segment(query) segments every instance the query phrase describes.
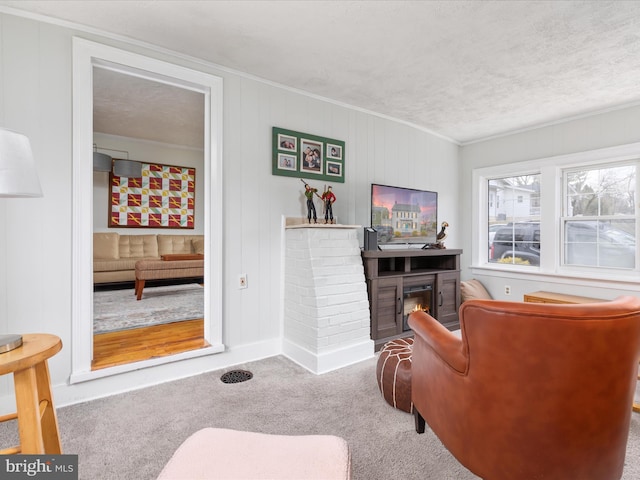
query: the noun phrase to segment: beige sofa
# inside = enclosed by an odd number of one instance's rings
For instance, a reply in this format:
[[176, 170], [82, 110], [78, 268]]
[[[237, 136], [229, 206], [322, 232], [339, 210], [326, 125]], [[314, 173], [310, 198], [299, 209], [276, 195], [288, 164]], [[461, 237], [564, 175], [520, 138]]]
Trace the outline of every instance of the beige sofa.
[[130, 281], [135, 282], [135, 265], [138, 260], [161, 259], [162, 255], [177, 254], [204, 254], [204, 235], [175, 235], [167, 234], [133, 235], [106, 232], [93, 234], [93, 278], [94, 284], [99, 284]]

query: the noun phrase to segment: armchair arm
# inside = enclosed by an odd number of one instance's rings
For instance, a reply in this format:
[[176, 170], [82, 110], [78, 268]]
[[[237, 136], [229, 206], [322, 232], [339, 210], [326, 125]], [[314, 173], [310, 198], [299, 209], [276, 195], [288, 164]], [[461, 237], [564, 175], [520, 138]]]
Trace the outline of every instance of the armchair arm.
[[435, 319], [424, 311], [417, 311], [410, 314], [408, 321], [409, 325], [415, 333], [416, 340], [420, 340], [430, 347], [439, 357], [453, 369], [461, 373], [465, 373], [468, 365], [468, 361], [464, 345], [462, 339], [453, 334]]

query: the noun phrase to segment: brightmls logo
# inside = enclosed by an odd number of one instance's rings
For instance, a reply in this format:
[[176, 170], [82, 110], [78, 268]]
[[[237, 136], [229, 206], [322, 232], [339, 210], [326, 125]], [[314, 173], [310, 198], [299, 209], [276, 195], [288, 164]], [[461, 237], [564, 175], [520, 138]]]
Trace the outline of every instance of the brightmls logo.
[[26, 473], [28, 477], [32, 477], [39, 473], [53, 473], [53, 466], [51, 461], [43, 462], [39, 458], [33, 462], [29, 462], [25, 459], [18, 463], [12, 461], [8, 459], [5, 459], [6, 473]]
[[45, 480], [78, 480], [78, 455], [2, 455], [0, 458], [0, 478], [8, 480], [28, 479]]

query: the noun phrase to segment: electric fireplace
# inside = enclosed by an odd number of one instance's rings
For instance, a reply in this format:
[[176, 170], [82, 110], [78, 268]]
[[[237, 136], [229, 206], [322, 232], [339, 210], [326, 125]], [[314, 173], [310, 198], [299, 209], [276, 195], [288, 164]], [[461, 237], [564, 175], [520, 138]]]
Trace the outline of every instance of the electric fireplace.
[[427, 284], [407, 286], [403, 287], [403, 331], [407, 331], [411, 329], [408, 325], [408, 318], [411, 313], [415, 311], [421, 310], [432, 315], [433, 309], [433, 283], [427, 283]]

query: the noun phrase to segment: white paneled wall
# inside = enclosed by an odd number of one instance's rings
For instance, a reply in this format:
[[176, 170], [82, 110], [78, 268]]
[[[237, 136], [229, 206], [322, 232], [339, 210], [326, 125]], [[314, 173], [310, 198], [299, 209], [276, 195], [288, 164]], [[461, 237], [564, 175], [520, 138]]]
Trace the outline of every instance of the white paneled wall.
[[[26, 133], [32, 141], [45, 197], [31, 200], [0, 200], [0, 272], [0, 332], [49, 332], [61, 336], [64, 349], [50, 361], [52, 379], [59, 404], [66, 404], [244, 362], [281, 352], [283, 299], [282, 282], [282, 216], [305, 216], [302, 185], [298, 179], [271, 175], [271, 128], [275, 126], [346, 141], [345, 184], [333, 184], [337, 200], [333, 213], [345, 224], [369, 225], [371, 182], [439, 191], [440, 219], [451, 223], [448, 246], [457, 248], [465, 234], [459, 219], [459, 183], [458, 146], [430, 133], [353, 108], [303, 94], [201, 62], [59, 26], [0, 13], [0, 125]], [[72, 38], [75, 33], [92, 40], [222, 77], [224, 82], [223, 143], [223, 204], [207, 206], [220, 214], [211, 228], [223, 230], [224, 243], [223, 340], [227, 348], [224, 353], [87, 382], [68, 386], [72, 351], [71, 338], [72, 152]], [[13, 395], [9, 385], [3, 378], [0, 382], [0, 413]], [[240, 290], [236, 285], [240, 273], [248, 274], [248, 289]], [[361, 245], [362, 231], [357, 234]]]

